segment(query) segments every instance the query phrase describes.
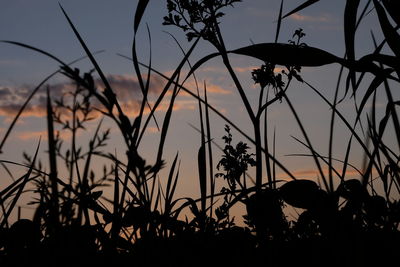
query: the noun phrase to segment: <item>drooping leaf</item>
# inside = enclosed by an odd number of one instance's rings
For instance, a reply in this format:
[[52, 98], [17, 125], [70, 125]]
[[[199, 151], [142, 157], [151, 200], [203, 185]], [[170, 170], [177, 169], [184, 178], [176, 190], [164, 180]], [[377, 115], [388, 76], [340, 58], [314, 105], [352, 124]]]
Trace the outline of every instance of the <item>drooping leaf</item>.
[[[400, 56], [400, 36], [397, 32], [395, 28], [391, 25], [384, 9], [381, 5], [377, 0], [374, 0], [374, 3], [376, 11], [378, 15], [379, 21], [384, 35], [389, 46], [396, 56], [398, 59]], [[398, 10], [395, 12], [399, 12]]]
[[357, 119], [355, 120], [358, 120], [361, 115], [365, 105], [369, 98], [373, 93], [373, 92], [377, 90], [377, 89], [383, 82], [385, 78], [380, 76], [376, 76], [372, 82], [370, 84], [365, 94], [364, 95], [362, 100], [359, 106], [357, 114]]
[[[261, 43], [244, 47], [227, 52], [231, 53], [253, 57], [263, 61], [286, 66], [290, 65], [305, 66], [320, 66], [333, 63], [339, 63], [343, 65], [350, 66], [344, 60], [328, 52], [317, 48], [306, 46], [297, 46], [289, 44], [279, 43]], [[188, 77], [195, 72], [198, 68], [211, 59], [221, 55], [220, 53], [213, 53], [204, 57], [194, 64], [187, 76]]]
[[317, 2], [319, 2], [319, 0], [307, 0], [307, 1], [300, 5], [296, 8], [291, 11], [282, 17], [282, 19], [287, 17], [306, 8], [311, 5]]
[[300, 208], [307, 209], [313, 206], [315, 199], [319, 192], [319, 187], [314, 181], [308, 180], [294, 180], [288, 182], [281, 186], [279, 190], [284, 201], [289, 204], [295, 207]]

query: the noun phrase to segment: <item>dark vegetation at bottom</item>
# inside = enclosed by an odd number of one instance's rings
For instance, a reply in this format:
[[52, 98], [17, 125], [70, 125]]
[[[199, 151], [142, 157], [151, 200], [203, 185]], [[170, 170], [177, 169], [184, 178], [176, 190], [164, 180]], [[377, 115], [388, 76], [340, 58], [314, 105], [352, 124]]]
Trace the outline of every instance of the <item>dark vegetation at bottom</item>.
[[[23, 110], [45, 82], [57, 73], [72, 79], [75, 89], [54, 100], [47, 91], [47, 127], [48, 163], [46, 167], [38, 158], [39, 144], [34, 156], [24, 155], [26, 163], [22, 164], [1, 160], [1, 165], [7, 171], [7, 164], [17, 165], [27, 171], [0, 192], [0, 266], [388, 266], [398, 261], [400, 210], [399, 194], [400, 184], [399, 151], [383, 137], [389, 134], [400, 145], [400, 124], [396, 108], [400, 103], [392, 93], [398, 88], [400, 71], [399, 1], [383, 0], [345, 1], [344, 23], [346, 55], [342, 58], [303, 43], [304, 31], [298, 28], [289, 43], [278, 43], [280, 28], [285, 18], [319, 1], [306, 1], [293, 11], [283, 15], [283, 0], [279, 12], [275, 42], [256, 44], [233, 50], [227, 50], [219, 27], [223, 13], [219, 11], [240, 1], [236, 0], [190, 1], [166, 0], [168, 15], [164, 17], [164, 24], [182, 29], [191, 45], [178, 66], [170, 77], [139, 61], [136, 49], [136, 34], [149, 0], [139, 0], [135, 16], [132, 61], [143, 97], [138, 114], [132, 121], [121, 106], [118, 97], [64, 9], [64, 14], [95, 69], [85, 74], [65, 63], [49, 53], [25, 44], [9, 41], [0, 41], [30, 49], [55, 59], [62, 66], [36, 87], [14, 119], [0, 145], [1, 150]], [[165, 167], [163, 152], [175, 100], [181, 90], [198, 100], [200, 121], [201, 145], [198, 151], [198, 177], [200, 196], [197, 200], [189, 197], [175, 198], [175, 193], [179, 175], [178, 154], [165, 174], [159, 171]], [[200, 66], [215, 57], [221, 57], [228, 74], [232, 79], [253, 127], [253, 135], [249, 136], [233, 122], [208, 103], [206, 82], [203, 97], [190, 91], [183, 84]], [[294, 137], [310, 153], [298, 155], [312, 158], [316, 165], [318, 181], [298, 179], [277, 159], [275, 151], [275, 136], [270, 136], [267, 113], [277, 103], [287, 104], [305, 140]], [[328, 155], [322, 155], [313, 145], [297, 112], [292, 104], [289, 87], [296, 82], [304, 84], [320, 97], [331, 111]], [[334, 63], [341, 66], [333, 102], [301, 76], [301, 67], [317, 67]], [[355, 35], [360, 23], [372, 10], [376, 13], [385, 39], [379, 44], [373, 36], [374, 52], [355, 60]], [[228, 54], [247, 56], [263, 61], [262, 65], [251, 73], [254, 82], [260, 85], [258, 104], [251, 103], [230, 62]], [[159, 127], [160, 137], [155, 163], [150, 165], [140, 156], [139, 145], [151, 121]], [[214, 166], [210, 118], [211, 111], [227, 122], [222, 158]], [[102, 128], [103, 118], [115, 124], [126, 147], [126, 158], [119, 160], [115, 153], [104, 151], [111, 132]], [[33, 186], [35, 211], [32, 220], [19, 218], [11, 223], [10, 215], [18, 205], [21, 195], [28, 192], [27, 185]], [[344, 147], [345, 154], [343, 160], [332, 157], [335, 120], [340, 121], [351, 134]], [[206, 56], [190, 67], [187, 77], [182, 81], [184, 67], [200, 40], [208, 42], [218, 51]], [[86, 148], [77, 146], [77, 135], [96, 117], [102, 117]], [[155, 101], [148, 96], [152, 75], [159, 75], [167, 83]], [[340, 112], [340, 104], [352, 92], [357, 117], [352, 121]], [[243, 226], [237, 225], [230, 209], [239, 204], [244, 206]], [[355, 167], [350, 160], [352, 149], [362, 149], [363, 167]], [[243, 142], [233, 143], [231, 127], [241, 134], [254, 148], [254, 154], [248, 152], [250, 146]], [[162, 125], [158, 123], [155, 112], [163, 100], [168, 102]], [[94, 162], [97, 157], [107, 160], [102, 177], [98, 177], [98, 167]], [[386, 96], [383, 115], [377, 112], [377, 94]], [[298, 213], [298, 217], [290, 220], [284, 210], [287, 206]], [[99, 90], [92, 75], [95, 70], [102, 81], [103, 90]], [[108, 185], [113, 192], [110, 199], [104, 196], [101, 188]], [[66, 145], [60, 136], [61, 131], [68, 132], [72, 139]], [[278, 180], [277, 168], [291, 180]], [[349, 177], [349, 169], [359, 172], [359, 178]], [[216, 184], [217, 178], [225, 185], [217, 193]], [[247, 175], [250, 168], [255, 168], [255, 180]], [[344, 86], [344, 98], [339, 100], [339, 89]], [[340, 82], [346, 70], [348, 74], [344, 85]], [[277, 72], [276, 65], [285, 66], [285, 71]], [[384, 46], [391, 54], [381, 53]], [[63, 170], [67, 178], [58, 177]], [[364, 84], [366, 75], [372, 79]], [[61, 161], [66, 169], [58, 167]], [[367, 103], [372, 108], [366, 111]]]

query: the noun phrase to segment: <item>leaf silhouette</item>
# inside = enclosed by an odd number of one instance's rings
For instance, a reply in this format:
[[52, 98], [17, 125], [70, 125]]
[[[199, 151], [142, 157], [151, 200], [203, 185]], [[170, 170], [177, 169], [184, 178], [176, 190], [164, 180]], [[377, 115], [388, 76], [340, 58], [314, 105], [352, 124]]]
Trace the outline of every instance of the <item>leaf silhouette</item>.
[[366, 104], [369, 98], [373, 93], [375, 91], [376, 91], [379, 86], [384, 82], [385, 78], [380, 76], [376, 76], [370, 84], [366, 92], [363, 97], [361, 102], [357, 113], [357, 117], [356, 121], [359, 119]]
[[282, 18], [283, 2], [285, 1], [281, 0], [281, 2], [278, 18], [277, 27], [275, 39], [275, 43], [279, 42], [278, 41], [278, 37], [279, 37], [280, 30], [282, 19]]
[[205, 143], [202, 143], [202, 144], [198, 152], [198, 162], [199, 180], [200, 184], [201, 200], [201, 207], [202, 211], [205, 211], [206, 202], [206, 190], [207, 186], [206, 167], [206, 158]]
[[260, 43], [241, 48], [231, 51], [231, 53], [239, 54], [257, 58], [261, 60], [275, 64], [287, 66], [287, 65], [310, 66], [320, 66], [342, 61], [338, 57], [323, 50], [317, 48], [306, 46], [295, 46], [290, 44], [278, 43]]
[[[347, 0], [345, 8], [344, 17], [344, 25], [345, 37], [346, 53], [347, 57], [350, 62], [355, 62], [355, 51], [354, 47], [356, 27], [357, 21], [357, 13], [358, 7], [360, 3], [360, 0]], [[355, 88], [355, 71], [350, 68], [349, 77], [353, 88]]]
[[400, 1], [396, 0], [382, 0], [382, 2], [387, 11], [395, 22], [398, 24], [396, 25], [400, 25], [400, 12], [399, 14], [400, 6]]
[[304, 9], [313, 4], [317, 2], [319, 2], [319, 0], [309, 0], [300, 5], [296, 8], [291, 11], [282, 17], [282, 19], [287, 17], [295, 13]]
[[284, 201], [289, 204], [295, 207], [300, 208], [307, 209], [313, 206], [313, 201], [314, 203], [316, 197], [319, 193], [319, 187], [314, 181], [308, 180], [294, 180], [288, 182], [281, 186], [279, 190]]

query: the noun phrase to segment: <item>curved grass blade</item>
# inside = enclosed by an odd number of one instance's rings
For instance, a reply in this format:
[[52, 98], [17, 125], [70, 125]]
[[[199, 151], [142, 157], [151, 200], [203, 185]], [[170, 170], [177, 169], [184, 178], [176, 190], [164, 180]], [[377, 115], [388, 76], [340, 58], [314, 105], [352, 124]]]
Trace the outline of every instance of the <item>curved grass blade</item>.
[[199, 67], [211, 59], [221, 55], [220, 53], [213, 53], [204, 57], [194, 64], [187, 75], [187, 78], [191, 76]]
[[[12, 122], [8, 128], [0, 144], [0, 154], [2, 153], [2, 149], [15, 124], [30, 101], [37, 92], [41, 87], [44, 84], [51, 78], [57, 74], [60, 73], [60, 69], [52, 73], [40, 82], [31, 93], [25, 101], [14, 118]], [[15, 42], [7, 41], [2, 41], [24, 47], [38, 52], [47, 55], [48, 53], [39, 49], [23, 44]], [[87, 56], [83, 56], [65, 65], [69, 66], [83, 59], [87, 58]], [[104, 51], [105, 50], [101, 50], [93, 53], [94, 54], [100, 53]], [[50, 57], [53, 58], [53, 56], [49, 54]]]
[[171, 77], [167, 79], [167, 83], [164, 87], [161, 93], [155, 103], [152, 110], [151, 110], [149, 115], [143, 127], [143, 129], [140, 134], [137, 143], [138, 145], [144, 134], [146, 128], [151, 118], [167, 92], [179, 73], [180, 73], [182, 68], [187, 60], [194, 50], [194, 49], [197, 45], [200, 39], [201, 38], [197, 38], [196, 40], [190, 48], [189, 50], [181, 61], [178, 66], [175, 70]]
[[291, 11], [282, 17], [282, 19], [283, 19], [289, 16], [306, 8], [311, 5], [317, 3], [315, 2], [319, 2], [319, 0], [307, 0], [307, 1], [300, 5], [296, 8]]
[[[203, 114], [200, 100], [198, 100], [199, 108], [200, 123], [201, 135], [201, 146], [198, 152], [198, 167], [199, 179], [201, 198], [202, 199], [201, 204], [201, 209], [203, 213], [206, 209], [206, 205], [207, 185], [206, 164], [206, 157], [205, 136], [203, 118]], [[197, 88], [197, 94], [199, 97], [198, 99], [200, 99], [199, 90]]]
[[156, 163], [161, 163], [162, 162], [162, 158], [165, 142], [167, 135], [172, 115], [175, 101], [178, 94], [179, 75], [178, 73], [177, 81], [174, 86], [174, 88], [172, 94], [167, 111], [165, 115], [165, 116], [162, 127], [161, 132], [160, 140], [158, 149]]
[[369, 98], [377, 89], [384, 81], [386, 79], [380, 76], [376, 76], [370, 84], [366, 92], [363, 97], [361, 102], [358, 108], [357, 116], [356, 118], [356, 122], [358, 121], [360, 117], [365, 105]]
[[0, 40], [0, 42], [7, 43], [23, 47], [28, 49], [33, 50], [53, 59], [59, 63], [63, 66], [67, 67], [67, 64], [63, 62], [63, 61], [51, 54], [45, 51], [40, 49], [23, 43], [12, 41], [4, 40]]
[[335, 111], [338, 116], [350, 131], [352, 135], [353, 136], [354, 136], [362, 148], [365, 154], [368, 156], [369, 160], [374, 162], [374, 165], [377, 165], [375, 161], [374, 160], [373, 156], [369, 151], [363, 140], [360, 137], [355, 131], [355, 130], [349, 123], [343, 115], [329, 102], [325, 96], [309, 83], [306, 81], [303, 82], [310, 88], [319, 96], [323, 99], [325, 103], [326, 103]]
[[[147, 99], [149, 90], [151, 75], [151, 68], [148, 69], [147, 76], [146, 84], [144, 84], [141, 72], [139, 66], [138, 62], [139, 62], [137, 55], [136, 46], [136, 32], [135, 30], [132, 46], [132, 61], [139, 83], [143, 95], [143, 99], [141, 105], [139, 114], [135, 120], [133, 126], [135, 127], [134, 132], [133, 139], [133, 143], [137, 144], [137, 141], [143, 116], [144, 108], [147, 103], [149, 110], [153, 110]], [[152, 41], [150, 31], [147, 24], [147, 30], [148, 34], [150, 51], [149, 52], [149, 67], [152, 63]], [[158, 131], [160, 130], [157, 119], [153, 113], [153, 118]]]
[[140, 22], [141, 21], [145, 10], [149, 2], [149, 0], [139, 0], [138, 3], [135, 14], [134, 23], [134, 32], [136, 33], [138, 29]]
[[104, 91], [105, 95], [109, 97], [111, 101], [109, 101], [113, 104], [115, 104], [118, 110], [119, 114], [123, 114], [122, 110], [115, 97], [115, 95], [106, 77], [92, 54], [89, 49], [86, 45], [76, 28], [60, 3], [59, 4], [59, 5], [63, 13], [67, 20], [75, 35], [79, 41], [82, 47], [95, 68], [105, 86], [105, 90]]
[[213, 161], [212, 145], [211, 143], [212, 139], [211, 132], [211, 127], [209, 115], [209, 109], [207, 93], [207, 88], [205, 84], [204, 85], [204, 91], [205, 111], [205, 121], [207, 138], [208, 152], [209, 165], [210, 185], [210, 193], [211, 197], [210, 201], [211, 205], [210, 206], [210, 217], [212, 218], [213, 207], [215, 190], [215, 179], [213, 169], [214, 168]]

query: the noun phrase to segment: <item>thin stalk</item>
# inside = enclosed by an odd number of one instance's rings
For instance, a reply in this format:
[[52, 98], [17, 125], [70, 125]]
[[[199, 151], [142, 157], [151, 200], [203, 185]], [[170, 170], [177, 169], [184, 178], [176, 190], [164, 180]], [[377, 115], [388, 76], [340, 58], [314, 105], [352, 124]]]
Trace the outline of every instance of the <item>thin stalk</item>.
[[315, 154], [315, 150], [314, 150], [310, 140], [300, 119], [297, 113], [287, 95], [288, 94], [282, 94], [285, 99], [291, 111], [294, 116], [303, 135], [308, 145], [313, 156], [313, 158], [318, 169], [325, 186], [328, 192], [334, 191], [332, 190], [334, 189], [330, 187], [323, 172], [323, 171], [317, 156]]

